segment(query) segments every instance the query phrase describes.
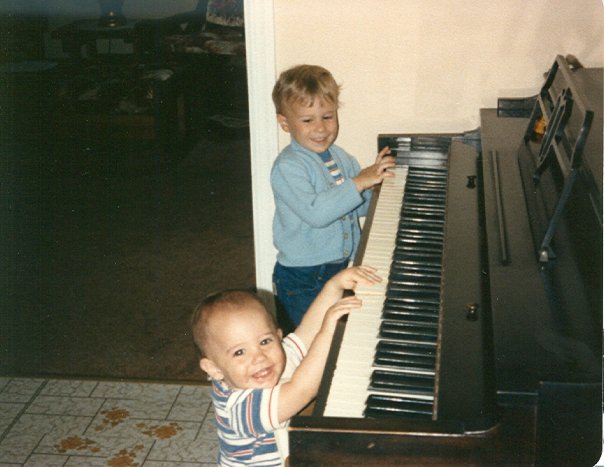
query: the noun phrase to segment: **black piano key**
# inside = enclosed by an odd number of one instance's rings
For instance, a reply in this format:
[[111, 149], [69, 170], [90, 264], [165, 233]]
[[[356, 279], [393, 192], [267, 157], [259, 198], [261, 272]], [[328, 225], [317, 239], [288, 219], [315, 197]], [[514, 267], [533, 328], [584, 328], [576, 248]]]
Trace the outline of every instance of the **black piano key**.
[[429, 276], [418, 274], [391, 274], [388, 279], [388, 284], [394, 290], [399, 289], [406, 286], [427, 288], [428, 289], [434, 289], [438, 292], [440, 284], [440, 277]]
[[393, 258], [395, 261], [404, 260], [412, 261], [418, 264], [426, 264], [432, 266], [436, 266], [442, 263], [441, 262], [442, 254], [423, 254], [423, 255], [419, 253], [415, 254], [411, 251], [400, 250], [397, 248], [393, 254]]
[[400, 213], [401, 214], [408, 212], [410, 213], [416, 211], [424, 211], [442, 214], [445, 214], [445, 200], [439, 196], [435, 197], [425, 193], [420, 194], [422, 195], [413, 195], [405, 199], [405, 205], [401, 206]]
[[437, 237], [422, 235], [406, 235], [402, 234], [397, 236], [395, 241], [397, 245], [404, 246], [408, 246], [412, 248], [418, 248], [431, 249], [442, 250], [443, 246], [442, 238]]
[[436, 265], [432, 265], [418, 264], [414, 262], [407, 260], [400, 260], [391, 262], [391, 273], [395, 273], [398, 271], [411, 271], [423, 274], [430, 275], [441, 276], [442, 268], [441, 264]]
[[415, 201], [405, 204], [401, 208], [401, 213], [411, 216], [417, 216], [420, 218], [424, 218], [428, 219], [432, 218], [439, 219], [443, 219], [445, 214], [444, 205], [440, 208], [435, 209], [430, 206], [434, 205], [438, 205], [439, 200], [431, 200], [423, 204], [419, 202]]
[[382, 319], [392, 321], [404, 321], [418, 323], [426, 323], [434, 325], [438, 324], [438, 311], [431, 310], [426, 308], [421, 308], [415, 309], [408, 307], [385, 307], [382, 311]]
[[370, 390], [381, 391], [386, 392], [432, 397], [434, 388], [434, 377], [429, 375], [392, 371], [388, 370], [376, 369], [372, 374], [369, 387]]
[[424, 321], [438, 321], [439, 313], [439, 309], [438, 304], [428, 304], [412, 300], [391, 298], [387, 298], [384, 303], [382, 313], [383, 317], [387, 319], [389, 315], [398, 318], [403, 318], [407, 315], [422, 317]]
[[380, 324], [380, 336], [386, 337], [390, 334], [395, 337], [400, 334], [433, 336], [437, 334], [438, 329], [437, 322], [425, 322], [420, 320], [406, 319], [400, 316], [400, 319], [383, 319]]
[[424, 171], [425, 167], [414, 166], [411, 175], [413, 179], [432, 181], [436, 183], [442, 183], [442, 181], [446, 181], [446, 169], [429, 169]]
[[429, 372], [434, 372], [434, 366], [432, 366], [432, 361], [427, 357], [403, 355], [393, 355], [381, 353], [376, 353], [375, 364], [377, 367], [388, 368], [411, 371], [412, 370], [417, 370]]
[[428, 254], [434, 254], [441, 255], [443, 246], [436, 242], [416, 237], [399, 237], [395, 242], [396, 251], [401, 253], [405, 251], [412, 253], [419, 251]]
[[423, 419], [428, 420], [432, 418], [433, 404], [428, 401], [398, 398], [391, 396], [371, 394], [366, 401], [366, 408], [363, 416], [370, 418], [384, 418], [401, 417], [413, 419]]
[[442, 191], [442, 187], [447, 185], [443, 181], [435, 178], [423, 178], [417, 177], [412, 175], [411, 177], [407, 176], [406, 185], [405, 189], [409, 192], [411, 192], [417, 187], [425, 189], [431, 189], [439, 191]]
[[409, 343], [392, 341], [380, 340], [376, 347], [376, 351], [382, 352], [395, 353], [407, 355], [425, 356], [432, 358], [435, 362], [436, 348], [434, 345], [425, 343]]
[[443, 230], [444, 226], [443, 223], [435, 221], [429, 221], [416, 217], [412, 219], [406, 219], [399, 223], [398, 229], [401, 233], [405, 233], [407, 230], [419, 234], [432, 235], [440, 237], [444, 236], [443, 235]]
[[422, 309], [414, 309], [410, 307], [386, 307], [385, 305], [381, 315], [383, 319], [396, 320], [411, 320], [416, 322], [437, 323], [438, 321], [438, 310]]
[[391, 295], [392, 296], [387, 296], [386, 300], [384, 301], [383, 310], [395, 313], [399, 310], [403, 312], [407, 311], [411, 311], [423, 314], [439, 314], [439, 303], [430, 303], [419, 301], [411, 297]]
[[436, 282], [440, 281], [441, 277], [441, 267], [422, 267], [421, 263], [420, 265], [407, 261], [401, 262], [393, 261], [391, 264], [389, 278], [395, 278], [399, 277], [403, 278], [407, 276], [412, 277], [417, 277]]
[[[413, 170], [410, 177], [412, 181], [422, 181], [426, 184], [434, 184], [441, 185], [446, 183], [446, 173], [430, 172], [421, 172]], [[414, 169], [418, 168], [417, 166], [412, 168]]]
[[[447, 169], [442, 167], [416, 166], [413, 167], [414, 170], [413, 173], [417, 175], [427, 176], [434, 175], [445, 176]], [[440, 144], [440, 152], [446, 153], [449, 148], [449, 142], [443, 139]], [[435, 138], [430, 137], [427, 144], [433, 144], [438, 143], [438, 140], [435, 140]], [[424, 142], [427, 138], [421, 138], [420, 136], [420, 141]]]
[[405, 195], [409, 195], [409, 198], [404, 198], [420, 202], [426, 201], [427, 202], [435, 202], [441, 205], [446, 197], [446, 188], [442, 188], [442, 185], [437, 183], [430, 186], [425, 186], [423, 187], [416, 181], [407, 182]]
[[[418, 264], [427, 264], [432, 265], [436, 259], [439, 265], [442, 257], [442, 251], [422, 250], [424, 251], [416, 250], [412, 249], [401, 246], [396, 246], [393, 252], [393, 260], [405, 260], [414, 261]], [[425, 257], [425, 261], [421, 258]]]
[[[392, 281], [387, 287], [387, 295], [383, 306], [390, 305], [393, 307], [404, 307], [408, 305], [414, 308], [428, 309], [438, 311], [438, 308], [434, 308], [440, 303], [439, 298], [439, 293], [438, 284], [421, 282], [422, 281]], [[425, 302], [418, 302], [418, 299], [425, 299]]]
[[391, 264], [389, 277], [394, 279], [399, 278], [403, 279], [406, 277], [423, 279], [427, 281], [436, 282], [440, 281], [441, 277], [441, 271], [440, 267], [432, 268], [424, 267], [420, 264], [418, 265], [408, 261], [404, 263], [393, 261]]
[[402, 212], [407, 216], [411, 216], [428, 221], [429, 220], [433, 220], [437, 222], [444, 219], [444, 212], [440, 211], [436, 211], [431, 209], [427, 209], [419, 207], [410, 206], [406, 206]]
[[411, 255], [415, 255], [421, 254], [442, 257], [442, 247], [430, 243], [415, 239], [399, 239], [396, 241], [395, 252], [400, 255], [407, 253]]
[[395, 290], [392, 290], [390, 294], [386, 298], [384, 302], [384, 308], [393, 309], [411, 309], [429, 313], [438, 313], [440, 301], [424, 301], [418, 300], [416, 296], [408, 295], [404, 293], [399, 293]]
[[409, 302], [414, 303], [424, 303], [434, 305], [439, 303], [440, 297], [438, 288], [419, 285], [408, 285], [392, 283], [388, 285], [387, 294], [395, 297], [398, 295], [404, 298]]
[[434, 187], [437, 189], [443, 189], [443, 187], [446, 187], [446, 176], [444, 179], [439, 177], [435, 177], [417, 176], [417, 174], [412, 174], [410, 178], [406, 181], [413, 186], [417, 185], [427, 187]]
[[379, 338], [408, 341], [431, 342], [436, 343], [438, 336], [438, 327], [436, 323], [428, 323], [391, 320], [383, 320], [380, 325]]
[[439, 213], [443, 215], [445, 214], [445, 205], [438, 200], [434, 201], [430, 200], [409, 198], [404, 201], [405, 205], [400, 207], [402, 212], [417, 210], [420, 211], [426, 211], [434, 213]]
[[[450, 142], [445, 138], [431, 137], [420, 137], [414, 141], [414, 144], [419, 144], [417, 143], [435, 145], [436, 147], [441, 148], [440, 151], [446, 153], [449, 149]], [[413, 174], [430, 175], [438, 175], [442, 177], [446, 177], [447, 169], [442, 167], [418, 166], [413, 166]]]
[[431, 188], [424, 187], [418, 186], [408, 185], [408, 189], [405, 193], [405, 196], [408, 192], [414, 198], [427, 197], [430, 202], [444, 202], [446, 198], [446, 193], [441, 193]]
[[432, 304], [438, 303], [440, 295], [438, 285], [410, 281], [402, 282], [392, 281], [387, 288], [387, 293], [393, 296], [400, 295], [409, 300], [415, 302], [423, 300], [427, 303]]
[[[413, 182], [420, 181], [427, 185], [431, 184], [442, 185], [446, 183], [446, 173], [430, 172], [424, 172], [413, 170], [410, 177]], [[414, 169], [418, 168], [417, 166], [412, 168]]]
[[399, 243], [404, 242], [423, 242], [432, 247], [440, 247], [442, 250], [443, 240], [442, 236], [438, 233], [429, 233], [417, 231], [403, 231], [398, 234], [395, 241]]
[[409, 216], [405, 218], [404, 210], [400, 215], [404, 216], [400, 218], [398, 225], [398, 231], [404, 232], [407, 229], [414, 231], [419, 231], [428, 233], [432, 232], [436, 232], [442, 235], [444, 223], [439, 219], [434, 219], [431, 221], [420, 216]]
[[440, 275], [430, 275], [417, 272], [396, 271], [392, 271], [388, 278], [388, 283], [390, 284], [419, 286], [439, 288], [440, 284]]
[[425, 261], [428, 264], [432, 264], [435, 262], [441, 263], [442, 259], [442, 251], [438, 250], [422, 248], [413, 248], [406, 246], [396, 245], [394, 252], [394, 259], [405, 259], [414, 261], [420, 264]]
[[440, 282], [434, 282], [425, 278], [419, 278], [407, 277], [405, 278], [389, 278], [389, 283], [387, 289], [393, 293], [399, 291], [403, 292], [409, 290], [412, 295], [416, 295], [420, 293], [423, 295], [428, 295], [431, 297], [435, 295], [439, 295], [439, 288]]
[[412, 228], [407, 227], [403, 228], [400, 228], [397, 235], [397, 238], [417, 239], [440, 243], [441, 245], [443, 242], [443, 231], [439, 229], [433, 230], [421, 230], [418, 228]]
[[[406, 301], [397, 303], [398, 306], [384, 306], [382, 312], [382, 317], [381, 326], [386, 329], [390, 326], [402, 327], [406, 325], [411, 326], [415, 323], [418, 328], [422, 328], [431, 329], [436, 327], [437, 319], [414, 319], [415, 315], [419, 317], [423, 316], [427, 318], [438, 318], [438, 311], [428, 306], [422, 306], [421, 302], [413, 302], [411, 299]], [[387, 313], [393, 314], [394, 319], [386, 319], [383, 315]]]
[[436, 353], [434, 347], [422, 346], [409, 343], [399, 343], [384, 341], [380, 341], [376, 349], [375, 358], [375, 365], [381, 367], [388, 367], [409, 370], [421, 370], [434, 372], [436, 365]]

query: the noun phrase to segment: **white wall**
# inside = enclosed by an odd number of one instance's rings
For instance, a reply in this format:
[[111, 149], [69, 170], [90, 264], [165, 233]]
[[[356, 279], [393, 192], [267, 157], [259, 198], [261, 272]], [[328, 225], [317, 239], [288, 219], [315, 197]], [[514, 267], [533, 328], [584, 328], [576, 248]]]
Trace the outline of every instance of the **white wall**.
[[[376, 135], [381, 132], [423, 132], [468, 130], [478, 126], [478, 108], [495, 106], [497, 97], [514, 97], [532, 95], [542, 82], [542, 75], [553, 62], [555, 55], [573, 53], [586, 65], [602, 67], [604, 51], [603, 7], [601, 0], [503, 0], [376, 0], [275, 0], [276, 64], [278, 71], [302, 62], [320, 64], [331, 70], [337, 80], [343, 85], [339, 143], [367, 164], [373, 158], [376, 146]], [[281, 143], [289, 137], [281, 132]]]
[[[573, 53], [587, 66], [604, 66], [603, 0], [379, 0], [246, 0], [246, 9], [259, 12], [255, 29], [270, 35], [274, 28], [274, 47], [267, 47], [265, 39], [248, 44], [248, 54], [253, 54], [255, 64], [265, 63], [263, 72], [270, 74], [274, 63], [274, 80], [280, 71], [298, 63], [313, 63], [326, 66], [343, 86], [340, 114], [341, 130], [337, 142], [358, 158], [362, 165], [370, 164], [375, 155], [378, 133], [465, 131], [477, 128], [480, 107], [494, 107], [498, 97], [521, 97], [535, 94], [544, 80], [542, 76], [552, 64], [556, 55]], [[264, 74], [259, 87], [250, 82], [250, 108], [262, 109], [262, 118], [251, 120], [252, 152], [257, 284], [260, 289], [270, 289], [270, 275], [275, 259], [271, 233], [273, 207], [268, 178], [271, 163], [277, 155], [273, 148], [287, 144], [290, 136], [277, 129], [276, 122], [266, 120], [266, 110], [272, 106], [266, 84], [270, 77]], [[275, 19], [273, 24], [265, 24], [269, 17]]]

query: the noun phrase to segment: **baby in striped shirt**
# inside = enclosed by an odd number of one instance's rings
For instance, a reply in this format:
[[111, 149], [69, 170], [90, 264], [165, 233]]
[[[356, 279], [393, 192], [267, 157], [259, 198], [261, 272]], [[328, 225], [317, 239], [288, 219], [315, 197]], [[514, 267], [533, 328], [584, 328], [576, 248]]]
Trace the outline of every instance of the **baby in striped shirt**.
[[368, 285], [381, 281], [372, 267], [358, 266], [343, 270], [327, 282], [294, 332], [284, 337], [273, 316], [255, 294], [244, 290], [229, 290], [210, 295], [196, 308], [192, 321], [193, 338], [201, 354], [200, 367], [212, 380], [212, 398], [214, 406], [220, 447], [218, 466], [280, 466], [285, 464], [288, 453], [287, 425], [290, 418], [299, 412], [313, 400], [318, 390], [337, 320], [362, 304], [354, 295], [343, 298], [344, 290], [354, 290], [357, 284]]

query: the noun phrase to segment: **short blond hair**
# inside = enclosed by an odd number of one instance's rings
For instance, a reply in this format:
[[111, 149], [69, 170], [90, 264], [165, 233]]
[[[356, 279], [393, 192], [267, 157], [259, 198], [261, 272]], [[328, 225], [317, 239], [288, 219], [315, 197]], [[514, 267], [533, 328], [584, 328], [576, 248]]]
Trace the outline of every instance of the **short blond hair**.
[[319, 98], [338, 106], [341, 86], [337, 84], [331, 73], [326, 69], [320, 66], [314, 65], [297, 65], [281, 73], [273, 88], [272, 97], [277, 113], [284, 114], [284, 108], [294, 103], [298, 103], [309, 106], [313, 105], [315, 99]]
[[266, 313], [270, 318], [271, 322], [277, 327], [276, 320], [258, 296], [254, 293], [248, 290], [242, 289], [229, 289], [208, 295], [194, 310], [191, 320], [191, 327], [193, 339], [199, 352], [201, 357], [206, 357], [206, 348], [209, 336], [208, 333], [208, 323], [217, 313], [228, 312], [229, 309], [240, 309], [253, 304], [259, 305]]

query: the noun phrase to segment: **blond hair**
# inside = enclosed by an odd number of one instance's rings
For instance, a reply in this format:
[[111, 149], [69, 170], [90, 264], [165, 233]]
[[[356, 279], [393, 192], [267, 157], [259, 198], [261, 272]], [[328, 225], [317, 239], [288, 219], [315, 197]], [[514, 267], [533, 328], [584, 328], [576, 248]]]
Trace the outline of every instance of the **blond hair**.
[[314, 65], [297, 65], [281, 73], [273, 88], [272, 97], [277, 113], [284, 114], [284, 107], [296, 103], [308, 106], [312, 106], [316, 98], [323, 99], [327, 102], [338, 106], [339, 101], [340, 85], [338, 85], [330, 72], [326, 69], [320, 66]]

